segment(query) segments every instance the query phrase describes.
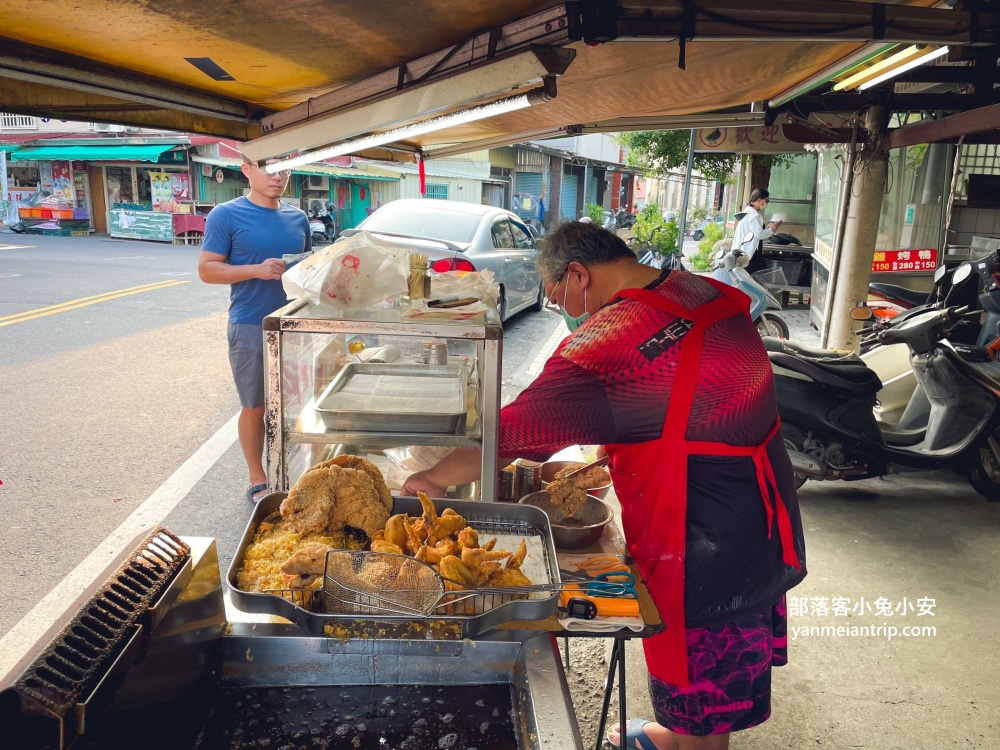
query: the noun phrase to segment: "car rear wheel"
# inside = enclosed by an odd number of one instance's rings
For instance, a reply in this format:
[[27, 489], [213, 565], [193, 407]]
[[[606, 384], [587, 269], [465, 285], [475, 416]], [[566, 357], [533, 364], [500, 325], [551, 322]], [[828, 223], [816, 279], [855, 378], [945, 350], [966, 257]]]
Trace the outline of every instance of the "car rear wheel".
[[540, 283], [536, 300], [530, 309], [535, 312], [539, 312], [543, 309], [545, 304], [544, 285]]

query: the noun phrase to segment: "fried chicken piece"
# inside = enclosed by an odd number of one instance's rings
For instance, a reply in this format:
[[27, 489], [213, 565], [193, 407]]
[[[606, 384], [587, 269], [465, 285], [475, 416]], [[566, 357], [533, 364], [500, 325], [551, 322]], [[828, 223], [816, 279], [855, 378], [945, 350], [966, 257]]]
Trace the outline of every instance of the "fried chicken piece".
[[527, 554], [527, 549], [526, 540], [522, 539], [517, 551], [511, 556], [507, 563], [506, 569], [511, 570], [519, 570], [525, 559]]
[[587, 497], [586, 490], [579, 487], [571, 480], [562, 479], [550, 483], [547, 488], [551, 499], [552, 505], [562, 510], [565, 515], [571, 517], [585, 504]]
[[474, 588], [477, 586], [477, 579], [475, 575], [458, 557], [452, 556], [446, 556], [441, 561], [439, 565], [439, 571], [442, 576], [447, 579], [446, 583], [458, 584], [457, 588], [467, 587]]
[[371, 552], [378, 552], [401, 555], [405, 554], [403, 550], [400, 546], [386, 540], [374, 540], [371, 545]]
[[492, 586], [506, 587], [531, 585], [531, 580], [518, 569], [513, 569], [508, 566], [507, 568], [499, 569], [489, 576], [489, 584]]
[[445, 556], [442, 551], [435, 547], [429, 547], [426, 545], [421, 545], [414, 557], [419, 560], [426, 562], [432, 565], [438, 565]]
[[471, 569], [482, 565], [489, 562], [500, 561], [510, 557], [511, 553], [503, 550], [489, 551], [479, 548], [466, 548], [461, 551], [461, 559], [464, 564]]
[[467, 526], [465, 519], [452, 509], [447, 509], [439, 516], [433, 503], [426, 494], [418, 491], [417, 495], [423, 510], [422, 519], [427, 532], [427, 537], [426, 541], [429, 546], [435, 544], [440, 540], [457, 533]]
[[[611, 476], [607, 469], [603, 467], [593, 467], [585, 472], [574, 476], [569, 479], [579, 487], [586, 490], [607, 486], [611, 481]], [[577, 465], [564, 468], [555, 474], [554, 479], [557, 480], [566, 479], [568, 474], [584, 466], [586, 464], [577, 464]]]
[[457, 542], [449, 537], [446, 537], [435, 544], [434, 548], [440, 552], [442, 556], [461, 556], [461, 549]]
[[330, 529], [339, 530], [347, 526], [362, 529], [370, 538], [378, 531], [384, 528], [389, 518], [389, 511], [379, 499], [375, 485], [370, 476], [364, 471], [347, 468], [334, 467], [324, 470], [333, 474], [335, 491], [335, 501], [330, 517]]
[[383, 538], [388, 542], [393, 544], [401, 548], [406, 548], [408, 541], [408, 536], [405, 524], [408, 517], [406, 514], [396, 514], [388, 519], [385, 526]]
[[328, 545], [317, 542], [309, 542], [299, 546], [288, 559], [280, 566], [280, 570], [284, 574], [286, 586], [290, 588], [308, 588], [322, 576], [325, 570], [326, 555], [332, 548]]
[[335, 500], [335, 486], [328, 470], [309, 471], [297, 481], [281, 504], [280, 509], [281, 514], [292, 530], [304, 535], [321, 531], [328, 527]]
[[494, 549], [497, 543], [497, 538], [495, 537], [488, 542], [480, 547], [485, 550], [490, 551]]
[[351, 455], [342, 455], [313, 466], [309, 471], [328, 468], [334, 466], [363, 471], [372, 479], [380, 501], [385, 507], [387, 511], [391, 512], [393, 504], [393, 499], [380, 470], [372, 463], [366, 459]]
[[457, 538], [458, 544], [464, 549], [470, 549], [479, 548], [478, 533], [474, 528], [468, 526], [457, 534]]
[[[427, 538], [425, 532], [422, 538], [418, 530], [417, 523], [408, 518], [404, 520], [404, 528], [407, 538], [407, 548], [412, 554], [416, 554], [418, 550], [426, 546], [423, 541]], [[422, 519], [417, 519], [421, 524], [422, 531]]]

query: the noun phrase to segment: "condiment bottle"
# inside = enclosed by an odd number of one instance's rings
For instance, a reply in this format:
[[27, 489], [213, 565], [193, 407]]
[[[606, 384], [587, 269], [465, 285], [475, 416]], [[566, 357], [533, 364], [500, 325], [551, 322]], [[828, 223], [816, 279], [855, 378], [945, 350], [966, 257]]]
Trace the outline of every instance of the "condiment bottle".
[[515, 462], [516, 472], [516, 494], [518, 499], [534, 492], [540, 491], [541, 487], [541, 463], [524, 459], [519, 459]]
[[518, 499], [516, 492], [516, 475], [514, 470], [509, 470], [505, 468], [499, 472], [498, 491], [497, 500], [503, 502], [507, 502], [514, 501]]

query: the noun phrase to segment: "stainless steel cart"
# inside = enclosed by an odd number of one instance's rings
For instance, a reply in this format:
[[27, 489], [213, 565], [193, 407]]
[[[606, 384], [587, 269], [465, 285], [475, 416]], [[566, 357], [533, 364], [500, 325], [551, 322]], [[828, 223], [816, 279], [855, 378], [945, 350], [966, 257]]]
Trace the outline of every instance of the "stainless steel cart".
[[[264, 319], [266, 396], [265, 423], [268, 482], [271, 492], [284, 492], [312, 465], [332, 456], [347, 453], [377, 457], [388, 449], [407, 449], [428, 454], [443, 448], [480, 447], [483, 455], [481, 481], [455, 490], [456, 496], [491, 501], [496, 499], [497, 455], [502, 329], [494, 309], [477, 322], [417, 321], [405, 318], [399, 308], [379, 307], [337, 314], [297, 300]], [[442, 414], [412, 412], [377, 392], [338, 415], [330, 410], [331, 397], [356, 372], [411, 378], [417, 375], [464, 378], [465, 414], [459, 416], [442, 406]], [[426, 343], [445, 344], [448, 356], [447, 365], [421, 362]]]

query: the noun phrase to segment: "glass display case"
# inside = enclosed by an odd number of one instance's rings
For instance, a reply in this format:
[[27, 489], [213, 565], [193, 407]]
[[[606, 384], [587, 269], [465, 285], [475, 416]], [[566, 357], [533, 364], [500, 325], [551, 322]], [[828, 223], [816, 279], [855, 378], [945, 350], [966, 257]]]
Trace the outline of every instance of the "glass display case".
[[366, 457], [381, 469], [391, 490], [398, 490], [407, 474], [431, 465], [455, 448], [482, 448], [481, 481], [449, 489], [448, 496], [493, 501], [496, 497], [497, 455], [502, 329], [495, 310], [473, 321], [407, 319], [400, 308], [384, 307], [337, 313], [297, 300], [264, 319], [266, 396], [265, 432], [268, 481], [271, 491], [287, 491], [310, 466], [343, 454]]

